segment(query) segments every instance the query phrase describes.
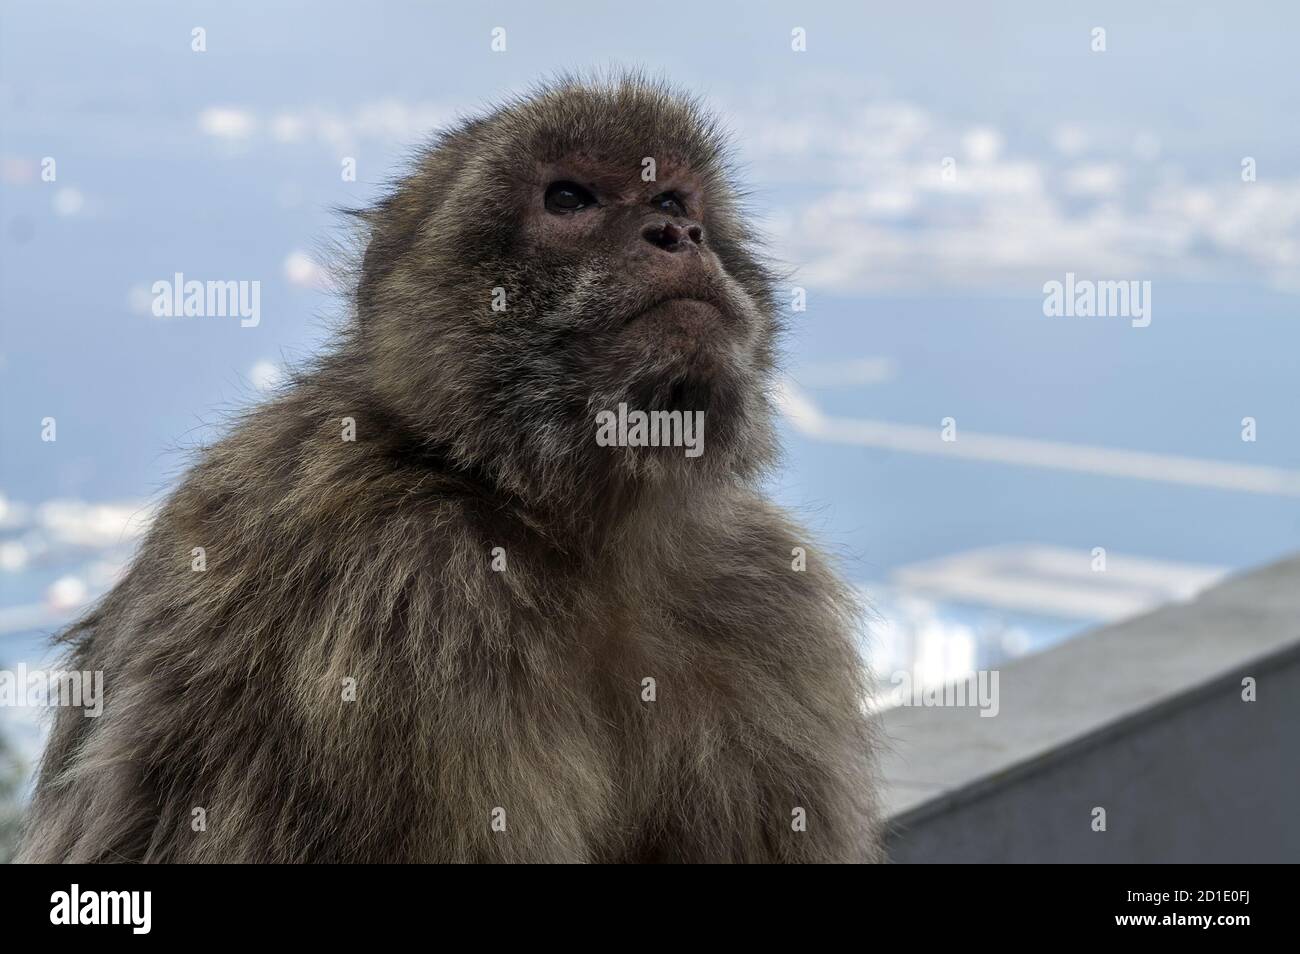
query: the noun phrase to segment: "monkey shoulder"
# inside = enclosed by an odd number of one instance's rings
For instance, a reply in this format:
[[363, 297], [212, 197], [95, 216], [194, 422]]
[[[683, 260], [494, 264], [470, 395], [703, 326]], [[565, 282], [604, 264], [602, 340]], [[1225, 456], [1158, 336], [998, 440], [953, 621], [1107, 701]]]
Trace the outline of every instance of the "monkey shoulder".
[[757, 495], [742, 494], [710, 509], [710, 519], [692, 522], [679, 545], [683, 549], [675, 569], [678, 581], [668, 589], [681, 595], [683, 616], [707, 631], [750, 645], [774, 647], [779, 653], [791, 640], [807, 648], [819, 645], [834, 653], [853, 643], [860, 628], [861, 607], [855, 591], [841, 577], [833, 560], [787, 512]]
[[203, 455], [160, 511], [116, 600], [134, 617], [142, 604], [155, 607], [153, 631], [164, 641], [205, 639], [208, 649], [259, 640], [273, 653], [290, 653], [289, 644], [323, 640], [344, 629], [360, 640], [364, 633], [398, 636], [456, 610], [469, 614], [504, 601], [500, 570], [510, 565], [510, 540], [491, 535], [492, 509], [467, 482], [412, 457], [385, 430], [369, 431], [370, 417], [321, 412], [318, 406], [291, 399], [262, 409]]
[[716, 508], [713, 519], [695, 523], [692, 544], [719, 575], [752, 579], [754, 584], [799, 600], [801, 592], [806, 599], [819, 600], [841, 585], [835, 560], [815, 539], [813, 535], [782, 508], [755, 494], [745, 494], [730, 500], [726, 506]]

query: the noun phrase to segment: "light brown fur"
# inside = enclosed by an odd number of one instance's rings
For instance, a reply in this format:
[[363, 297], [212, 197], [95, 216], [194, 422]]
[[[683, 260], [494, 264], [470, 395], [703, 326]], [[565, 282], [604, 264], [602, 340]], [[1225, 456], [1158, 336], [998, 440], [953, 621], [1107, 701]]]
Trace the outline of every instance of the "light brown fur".
[[[779, 327], [772, 278], [749, 239], [716, 129], [696, 106], [632, 76], [604, 84], [566, 80], [443, 135], [388, 197], [362, 216], [368, 236], [351, 322], [335, 348], [205, 453], [162, 510], [124, 580], [68, 635], [71, 667], [105, 671], [106, 705], [99, 720], [64, 710], [53, 728], [19, 858], [29, 861], [858, 861], [878, 858], [868, 727], [862, 714], [856, 601], [801, 530], [755, 490], [775, 451], [768, 394]], [[661, 170], [707, 198], [694, 288], [724, 315], [716, 340], [661, 310], [630, 325], [681, 261], [634, 237], [626, 248], [570, 230], [578, 220], [546, 217], [529, 198], [558, 165], [639, 173], [639, 157], [660, 156]], [[706, 453], [691, 461], [678, 448], [597, 448], [591, 415], [618, 403], [707, 409]], [[633, 177], [626, 202], [598, 214], [640, 216]], [[506, 288], [510, 309], [491, 312], [491, 288]], [[792, 569], [792, 548], [808, 549], [806, 572]], [[206, 549], [206, 571], [191, 570], [193, 547]], [[344, 418], [356, 420], [356, 441], [341, 439]], [[347, 679], [356, 679], [356, 701], [342, 698]], [[495, 808], [504, 809], [505, 831], [492, 828]], [[654, 679], [656, 699], [643, 700], [645, 678]]]

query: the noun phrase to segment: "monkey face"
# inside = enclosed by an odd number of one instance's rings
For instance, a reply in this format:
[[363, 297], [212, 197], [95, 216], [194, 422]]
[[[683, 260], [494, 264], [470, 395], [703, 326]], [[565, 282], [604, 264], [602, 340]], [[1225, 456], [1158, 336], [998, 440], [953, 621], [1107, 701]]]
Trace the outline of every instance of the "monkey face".
[[728, 271], [717, 251], [710, 206], [710, 186], [684, 161], [674, 156], [643, 159], [657, 169], [654, 181], [643, 181], [643, 165], [615, 157], [583, 154], [544, 163], [522, 185], [519, 245], [525, 258], [547, 263], [553, 274], [574, 276], [570, 283], [551, 288], [547, 297], [534, 303], [537, 322], [569, 339], [575, 370], [589, 386], [593, 402], [626, 403], [642, 410], [728, 413], [727, 404], [762, 375], [758, 362], [765, 317], [755, 298]]
[[[607, 85], [565, 83], [447, 133], [395, 193], [375, 210], [357, 301], [378, 388], [403, 415], [458, 459], [488, 471], [518, 494], [590, 493], [594, 485], [749, 476], [772, 458], [771, 413], [767, 398], [777, 326], [771, 279], [740, 212], [726, 161], [726, 144], [713, 122], [692, 103], [634, 77]], [[600, 442], [597, 421], [607, 413], [701, 414], [707, 438], [691, 456], [670, 442]]]

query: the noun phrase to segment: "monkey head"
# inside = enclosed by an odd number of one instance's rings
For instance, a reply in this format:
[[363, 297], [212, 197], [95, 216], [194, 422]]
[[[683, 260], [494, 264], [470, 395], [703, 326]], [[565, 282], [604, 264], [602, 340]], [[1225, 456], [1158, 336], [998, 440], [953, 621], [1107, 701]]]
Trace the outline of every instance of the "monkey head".
[[[659, 486], [698, 487], [701, 482], [751, 479], [774, 455], [769, 389], [778, 327], [771, 276], [743, 217], [720, 128], [699, 106], [659, 84], [633, 77], [595, 83], [565, 80], [441, 134], [419, 159], [415, 171], [364, 216], [369, 234], [357, 290], [358, 336], [371, 384], [382, 401], [413, 431], [455, 463], [487, 475], [499, 488], [527, 501], [577, 508], [593, 495]], [[682, 413], [703, 421], [702, 445], [690, 456], [679, 446], [610, 446], [597, 440], [598, 417], [621, 411]]]

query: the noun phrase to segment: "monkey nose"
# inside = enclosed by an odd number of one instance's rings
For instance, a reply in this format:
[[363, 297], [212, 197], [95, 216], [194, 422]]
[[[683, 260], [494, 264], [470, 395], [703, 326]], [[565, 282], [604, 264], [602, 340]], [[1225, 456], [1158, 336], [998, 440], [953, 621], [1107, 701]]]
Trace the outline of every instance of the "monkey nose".
[[641, 233], [644, 239], [659, 248], [672, 252], [703, 244], [703, 231], [699, 225], [690, 224], [683, 227], [669, 221], [647, 225]]

